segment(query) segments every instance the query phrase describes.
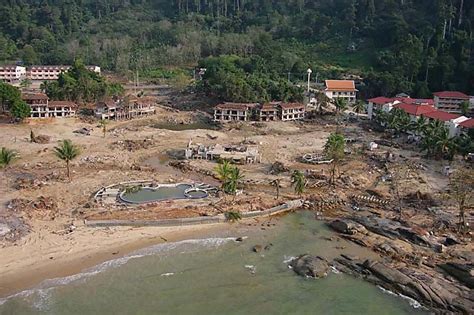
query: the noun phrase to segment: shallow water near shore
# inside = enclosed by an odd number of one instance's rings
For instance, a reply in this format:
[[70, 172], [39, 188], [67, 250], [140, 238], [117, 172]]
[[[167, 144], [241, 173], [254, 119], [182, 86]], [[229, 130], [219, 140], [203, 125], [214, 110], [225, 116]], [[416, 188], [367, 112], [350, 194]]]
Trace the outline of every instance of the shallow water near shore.
[[[0, 302], [0, 314], [425, 314], [424, 310], [412, 308], [408, 300], [384, 292], [375, 286], [341, 273], [331, 273], [327, 278], [318, 280], [301, 278], [288, 268], [287, 262], [291, 257], [304, 253], [316, 254], [331, 259], [342, 252], [362, 257], [374, 255], [365, 249], [335, 237], [322, 222], [315, 221], [310, 212], [300, 212], [281, 218], [276, 226], [251, 227], [232, 225], [227, 232], [221, 232], [208, 238], [161, 244], [140, 250], [125, 257], [103, 263], [78, 275], [45, 281], [38, 288], [23, 292]], [[268, 245], [269, 249], [256, 253], [251, 250], [254, 244]], [[242, 242], [234, 242], [235, 236], [249, 236]]]

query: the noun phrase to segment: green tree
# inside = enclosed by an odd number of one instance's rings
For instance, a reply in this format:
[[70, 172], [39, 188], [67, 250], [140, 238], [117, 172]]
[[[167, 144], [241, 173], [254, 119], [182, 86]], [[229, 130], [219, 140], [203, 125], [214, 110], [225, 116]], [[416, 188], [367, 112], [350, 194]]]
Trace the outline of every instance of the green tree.
[[27, 105], [24, 101], [20, 100], [21, 101], [15, 101], [12, 106], [10, 110], [11, 115], [17, 119], [21, 121], [28, 117], [30, 117], [31, 113], [31, 109], [29, 105]]
[[304, 175], [301, 171], [297, 170], [296, 170], [292, 173], [291, 177], [292, 183], [293, 184], [295, 193], [297, 193], [299, 197], [301, 197], [306, 187], [306, 179]]
[[334, 104], [336, 108], [336, 115], [339, 117], [341, 113], [347, 110], [348, 106], [347, 102], [345, 99], [341, 98], [337, 98], [334, 100]]
[[0, 82], [0, 104], [3, 112], [10, 110], [14, 103], [21, 101], [21, 93], [18, 88], [17, 88], [6, 83]]
[[229, 187], [228, 189], [230, 193], [234, 194], [234, 196], [235, 196], [237, 189], [244, 177], [244, 175], [243, 175], [238, 167], [234, 166], [232, 169], [229, 180]]
[[8, 149], [4, 147], [2, 147], [0, 151], [0, 167], [5, 168], [6, 168], [17, 159], [19, 158], [18, 153], [10, 149]]
[[61, 141], [60, 145], [54, 148], [54, 154], [60, 159], [66, 162], [67, 176], [69, 180], [71, 179], [70, 172], [70, 161], [74, 160], [80, 153], [80, 148], [73, 144], [71, 140], [66, 140]]
[[339, 133], [332, 133], [328, 138], [325, 145], [324, 150], [326, 157], [333, 160], [331, 170], [331, 184], [335, 186], [336, 170], [340, 168], [340, 164], [344, 158], [345, 140], [343, 135]]
[[366, 108], [366, 106], [365, 102], [361, 100], [357, 100], [355, 104], [352, 106], [352, 110], [356, 113], [358, 117], [360, 113], [365, 112]]
[[465, 101], [461, 102], [459, 106], [460, 108], [460, 110], [463, 116], [468, 116], [469, 114], [470, 106], [469, 101]]

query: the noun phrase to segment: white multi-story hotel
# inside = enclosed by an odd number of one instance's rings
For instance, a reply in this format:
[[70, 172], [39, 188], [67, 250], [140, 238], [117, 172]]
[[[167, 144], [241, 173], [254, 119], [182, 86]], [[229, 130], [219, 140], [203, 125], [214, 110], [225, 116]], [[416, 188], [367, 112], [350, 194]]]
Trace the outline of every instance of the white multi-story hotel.
[[3, 66], [0, 66], [0, 80], [11, 83], [15, 83], [25, 79], [26, 77], [26, 68], [21, 66], [11, 65], [7, 65]]
[[[26, 73], [26, 77], [31, 80], [41, 80], [39, 81], [48, 80], [57, 80], [60, 74], [69, 70], [72, 66], [62, 65], [56, 65], [52, 66], [32, 66], [28, 68]], [[96, 73], [100, 74], [101, 70], [99, 66], [86, 66], [87, 69]]]
[[[27, 67], [12, 65], [5, 66], [0, 66], [0, 81], [4, 81], [10, 83], [17, 83], [23, 80], [28, 79], [33, 81], [57, 80], [60, 74], [70, 69], [72, 67], [65, 65], [43, 66], [33, 66]], [[101, 68], [97, 66], [88, 66], [85, 68], [98, 74], [102, 73], [101, 72]]]

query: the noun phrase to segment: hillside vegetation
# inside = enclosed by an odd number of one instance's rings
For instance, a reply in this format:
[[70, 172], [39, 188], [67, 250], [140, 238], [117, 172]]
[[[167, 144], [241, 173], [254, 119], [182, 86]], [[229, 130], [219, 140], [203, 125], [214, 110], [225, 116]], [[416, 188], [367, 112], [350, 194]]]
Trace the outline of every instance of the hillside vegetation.
[[463, 0], [50, 0], [7, 0], [0, 5], [0, 62], [9, 63], [21, 60], [26, 64], [71, 64], [74, 59], [81, 58], [86, 64], [96, 64], [106, 69], [131, 76], [132, 72], [138, 71], [144, 75], [148, 73], [167, 73], [166, 69], [189, 69], [210, 56], [235, 55], [241, 58], [251, 58], [252, 76], [257, 71], [278, 80], [303, 81], [307, 67], [311, 67], [319, 80], [340, 76], [344, 73], [358, 74], [364, 78], [363, 93], [367, 96], [405, 92], [420, 96], [429, 96], [433, 90], [454, 89], [474, 94], [474, 61], [473, 50], [474, 2]]

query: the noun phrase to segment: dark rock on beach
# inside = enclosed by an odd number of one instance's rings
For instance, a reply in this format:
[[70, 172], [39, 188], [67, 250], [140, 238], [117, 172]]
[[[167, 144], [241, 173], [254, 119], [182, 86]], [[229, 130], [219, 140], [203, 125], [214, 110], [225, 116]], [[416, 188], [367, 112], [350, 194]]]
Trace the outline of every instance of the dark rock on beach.
[[323, 278], [327, 276], [329, 269], [329, 265], [327, 261], [323, 258], [318, 256], [313, 256], [308, 254], [304, 254], [299, 256], [293, 260], [290, 264], [291, 268], [299, 275], [305, 277], [319, 278]]

